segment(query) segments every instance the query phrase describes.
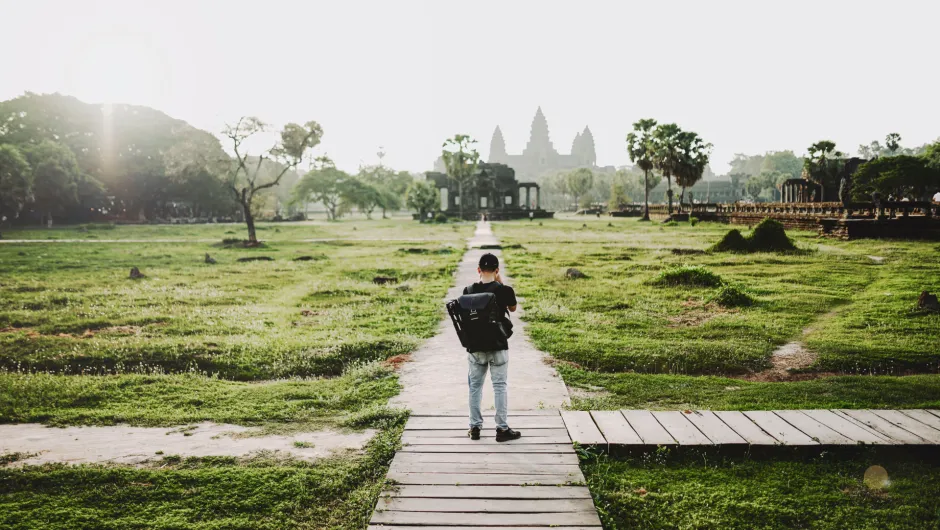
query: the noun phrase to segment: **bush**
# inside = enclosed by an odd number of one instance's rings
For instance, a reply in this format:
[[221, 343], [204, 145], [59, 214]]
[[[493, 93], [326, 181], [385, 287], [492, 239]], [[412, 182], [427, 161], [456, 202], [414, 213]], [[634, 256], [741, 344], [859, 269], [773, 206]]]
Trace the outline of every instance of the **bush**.
[[661, 272], [654, 282], [656, 284], [673, 286], [680, 285], [692, 286], [715, 287], [722, 285], [723, 281], [720, 276], [702, 266], [694, 265], [696, 266], [680, 266], [665, 270]]
[[754, 305], [755, 299], [742, 288], [734, 285], [727, 284], [720, 287], [713, 296], [708, 299], [709, 302], [713, 302], [724, 307], [744, 307]]
[[689, 220], [691, 226], [693, 226], [697, 225], [700, 221], [699, 219], [694, 217], [690, 217]]
[[739, 230], [735, 229], [730, 230], [719, 242], [712, 246], [710, 250], [718, 252], [792, 252], [798, 249], [786, 234], [783, 225], [779, 222], [767, 217], [758, 224], [750, 235], [746, 237], [741, 234]]
[[439, 213], [434, 217], [434, 221], [437, 223], [447, 223], [448, 221], [448, 217], [443, 213]]

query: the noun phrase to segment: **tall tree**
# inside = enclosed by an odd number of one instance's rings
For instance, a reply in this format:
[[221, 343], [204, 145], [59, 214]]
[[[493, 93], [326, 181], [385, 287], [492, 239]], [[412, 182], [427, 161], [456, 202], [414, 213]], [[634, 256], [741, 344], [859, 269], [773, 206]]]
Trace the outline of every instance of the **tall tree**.
[[729, 174], [729, 178], [731, 182], [733, 197], [741, 188], [741, 183], [746, 182], [749, 177], [748, 173], [737, 172], [733, 172]]
[[587, 168], [579, 168], [567, 174], [566, 178], [568, 189], [574, 197], [577, 207], [583, 207], [578, 199], [588, 192], [593, 185], [594, 176], [592, 171]]
[[427, 181], [420, 181], [414, 180], [406, 191], [406, 205], [417, 212], [420, 222], [425, 222], [427, 213], [433, 211], [438, 204], [439, 198], [437, 188]]
[[679, 203], [679, 211], [681, 212], [686, 188], [694, 186], [703, 177], [704, 171], [708, 163], [712, 144], [706, 144], [696, 132], [683, 131], [678, 134], [676, 139], [679, 147], [679, 156], [675, 170], [676, 183], [682, 187]]
[[653, 130], [657, 123], [655, 119], [642, 119], [633, 124], [633, 131], [627, 135], [627, 150], [631, 161], [644, 172], [644, 194], [645, 208], [642, 220], [649, 221], [649, 201], [650, 181], [650, 173], [655, 166], [655, 145], [653, 141]]
[[[265, 131], [268, 126], [257, 117], [243, 117], [233, 126], [227, 126], [222, 134], [231, 142], [236, 157], [228, 172], [227, 185], [242, 208], [249, 235], [248, 245], [258, 245], [255, 228], [252, 204], [258, 192], [278, 185], [282, 177], [301, 163], [306, 152], [319, 144], [323, 133], [321, 126], [316, 121], [308, 121], [303, 126], [293, 123], [286, 124], [280, 133], [280, 137], [273, 147], [255, 157], [249, 162], [250, 155], [244, 142], [257, 134]], [[275, 161], [283, 168], [270, 179], [262, 179], [262, 166], [265, 161]]]
[[458, 185], [458, 202], [460, 219], [463, 219], [463, 210], [465, 199], [463, 192], [464, 187], [471, 185], [475, 178], [480, 156], [474, 146], [477, 142], [468, 135], [457, 134], [452, 138], [446, 140], [442, 146], [442, 155], [449, 178]]
[[40, 213], [41, 222], [51, 221], [53, 214], [62, 213], [68, 206], [72, 205], [78, 201], [77, 189], [80, 176], [80, 170], [74, 155], [69, 148], [61, 144], [48, 140], [44, 140], [37, 145], [31, 146], [25, 151], [33, 171], [33, 191], [36, 210]]
[[340, 207], [345, 183], [353, 177], [336, 168], [332, 161], [325, 157], [321, 157], [313, 169], [303, 176], [292, 190], [292, 202], [299, 205], [309, 202], [318, 202], [323, 204], [329, 221], [336, 221], [341, 213]]
[[680, 161], [681, 155], [679, 143], [679, 135], [682, 131], [675, 123], [669, 124], [661, 124], [656, 127], [653, 133], [653, 140], [655, 148], [655, 165], [661, 172], [667, 181], [668, 213], [672, 215], [673, 201], [672, 179], [675, 175]]
[[898, 150], [900, 146], [901, 136], [897, 133], [889, 133], [885, 139], [886, 145], [891, 155], [894, 155]]
[[802, 159], [789, 150], [770, 152], [763, 156], [763, 160], [760, 169], [760, 173], [765, 171], [786, 173], [792, 178], [800, 178], [802, 173], [803, 163]]
[[19, 149], [12, 145], [0, 144], [0, 224], [5, 220], [14, 220], [33, 197], [33, 175], [28, 162]]
[[825, 201], [825, 190], [836, 186], [843, 166], [843, 153], [837, 150], [834, 141], [823, 140], [812, 144], [808, 149], [808, 156], [804, 163], [804, 175], [810, 180], [820, 185], [821, 193], [820, 201]]

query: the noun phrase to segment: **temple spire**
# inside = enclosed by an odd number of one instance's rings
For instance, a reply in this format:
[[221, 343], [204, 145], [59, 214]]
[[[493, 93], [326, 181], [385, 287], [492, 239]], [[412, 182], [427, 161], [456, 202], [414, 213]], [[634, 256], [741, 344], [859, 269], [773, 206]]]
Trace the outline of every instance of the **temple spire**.
[[524, 152], [532, 152], [544, 154], [554, 154], [554, 149], [550, 139], [547, 121], [540, 106], [539, 106], [533, 119], [530, 131], [530, 137]]
[[587, 125], [579, 137], [580, 146], [577, 154], [573, 149], [572, 154], [576, 154], [580, 157], [582, 164], [589, 166], [596, 166], [596, 154], [593, 134]]
[[496, 126], [491, 140], [488, 161], [491, 162], [500, 162], [505, 160], [507, 156], [505, 141], [499, 126]]

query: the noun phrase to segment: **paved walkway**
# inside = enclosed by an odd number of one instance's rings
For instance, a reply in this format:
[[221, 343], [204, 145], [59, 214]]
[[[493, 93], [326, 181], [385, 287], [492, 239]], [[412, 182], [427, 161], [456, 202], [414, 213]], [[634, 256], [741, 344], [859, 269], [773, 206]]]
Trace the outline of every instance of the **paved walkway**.
[[[411, 361], [402, 365], [399, 376], [404, 390], [389, 403], [417, 411], [432, 410], [467, 411], [468, 396], [466, 352], [461, 346], [451, 323], [442, 309], [442, 321], [438, 334], [413, 353]], [[525, 324], [519, 319], [525, 306], [524, 293], [519, 293], [520, 310], [511, 315], [515, 332], [509, 341], [510, 360], [509, 367], [509, 406], [511, 410], [557, 409], [569, 402], [568, 391], [559, 375], [546, 361], [548, 355], [535, 348], [526, 335]], [[502, 275], [506, 284], [512, 285], [510, 270], [503, 261], [500, 250], [479, 248], [500, 244], [487, 223], [481, 222], [468, 242], [469, 248], [458, 267], [455, 284], [447, 294], [447, 300], [458, 297], [465, 286], [478, 280], [477, 266], [481, 255], [489, 251], [500, 257]], [[483, 408], [488, 411], [493, 408], [493, 395], [490, 385], [484, 387]]]

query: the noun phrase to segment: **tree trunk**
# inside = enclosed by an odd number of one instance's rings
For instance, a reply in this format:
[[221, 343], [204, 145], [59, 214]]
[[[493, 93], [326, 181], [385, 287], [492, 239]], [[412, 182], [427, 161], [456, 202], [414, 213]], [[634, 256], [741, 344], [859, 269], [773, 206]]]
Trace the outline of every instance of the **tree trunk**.
[[253, 216], [250, 209], [250, 203], [246, 202], [242, 202], [243, 211], [248, 231], [248, 243], [251, 245], [255, 245], [258, 243], [256, 233], [255, 225]]
[[682, 207], [684, 199], [685, 190], [686, 190], [685, 186], [682, 186], [681, 189], [680, 196], [679, 200], [678, 213], [682, 213]]
[[668, 208], [668, 215], [672, 215], [673, 204], [672, 197], [671, 178], [667, 175], [667, 186]]
[[645, 206], [644, 215], [642, 218], [643, 221], [650, 221], [649, 210], [649, 177], [648, 179], [649, 172], [644, 170], [644, 179], [645, 201]]
[[463, 208], [464, 204], [463, 189], [463, 184], [462, 180], [458, 180], [458, 205], [459, 215], [461, 222], [463, 219]]

